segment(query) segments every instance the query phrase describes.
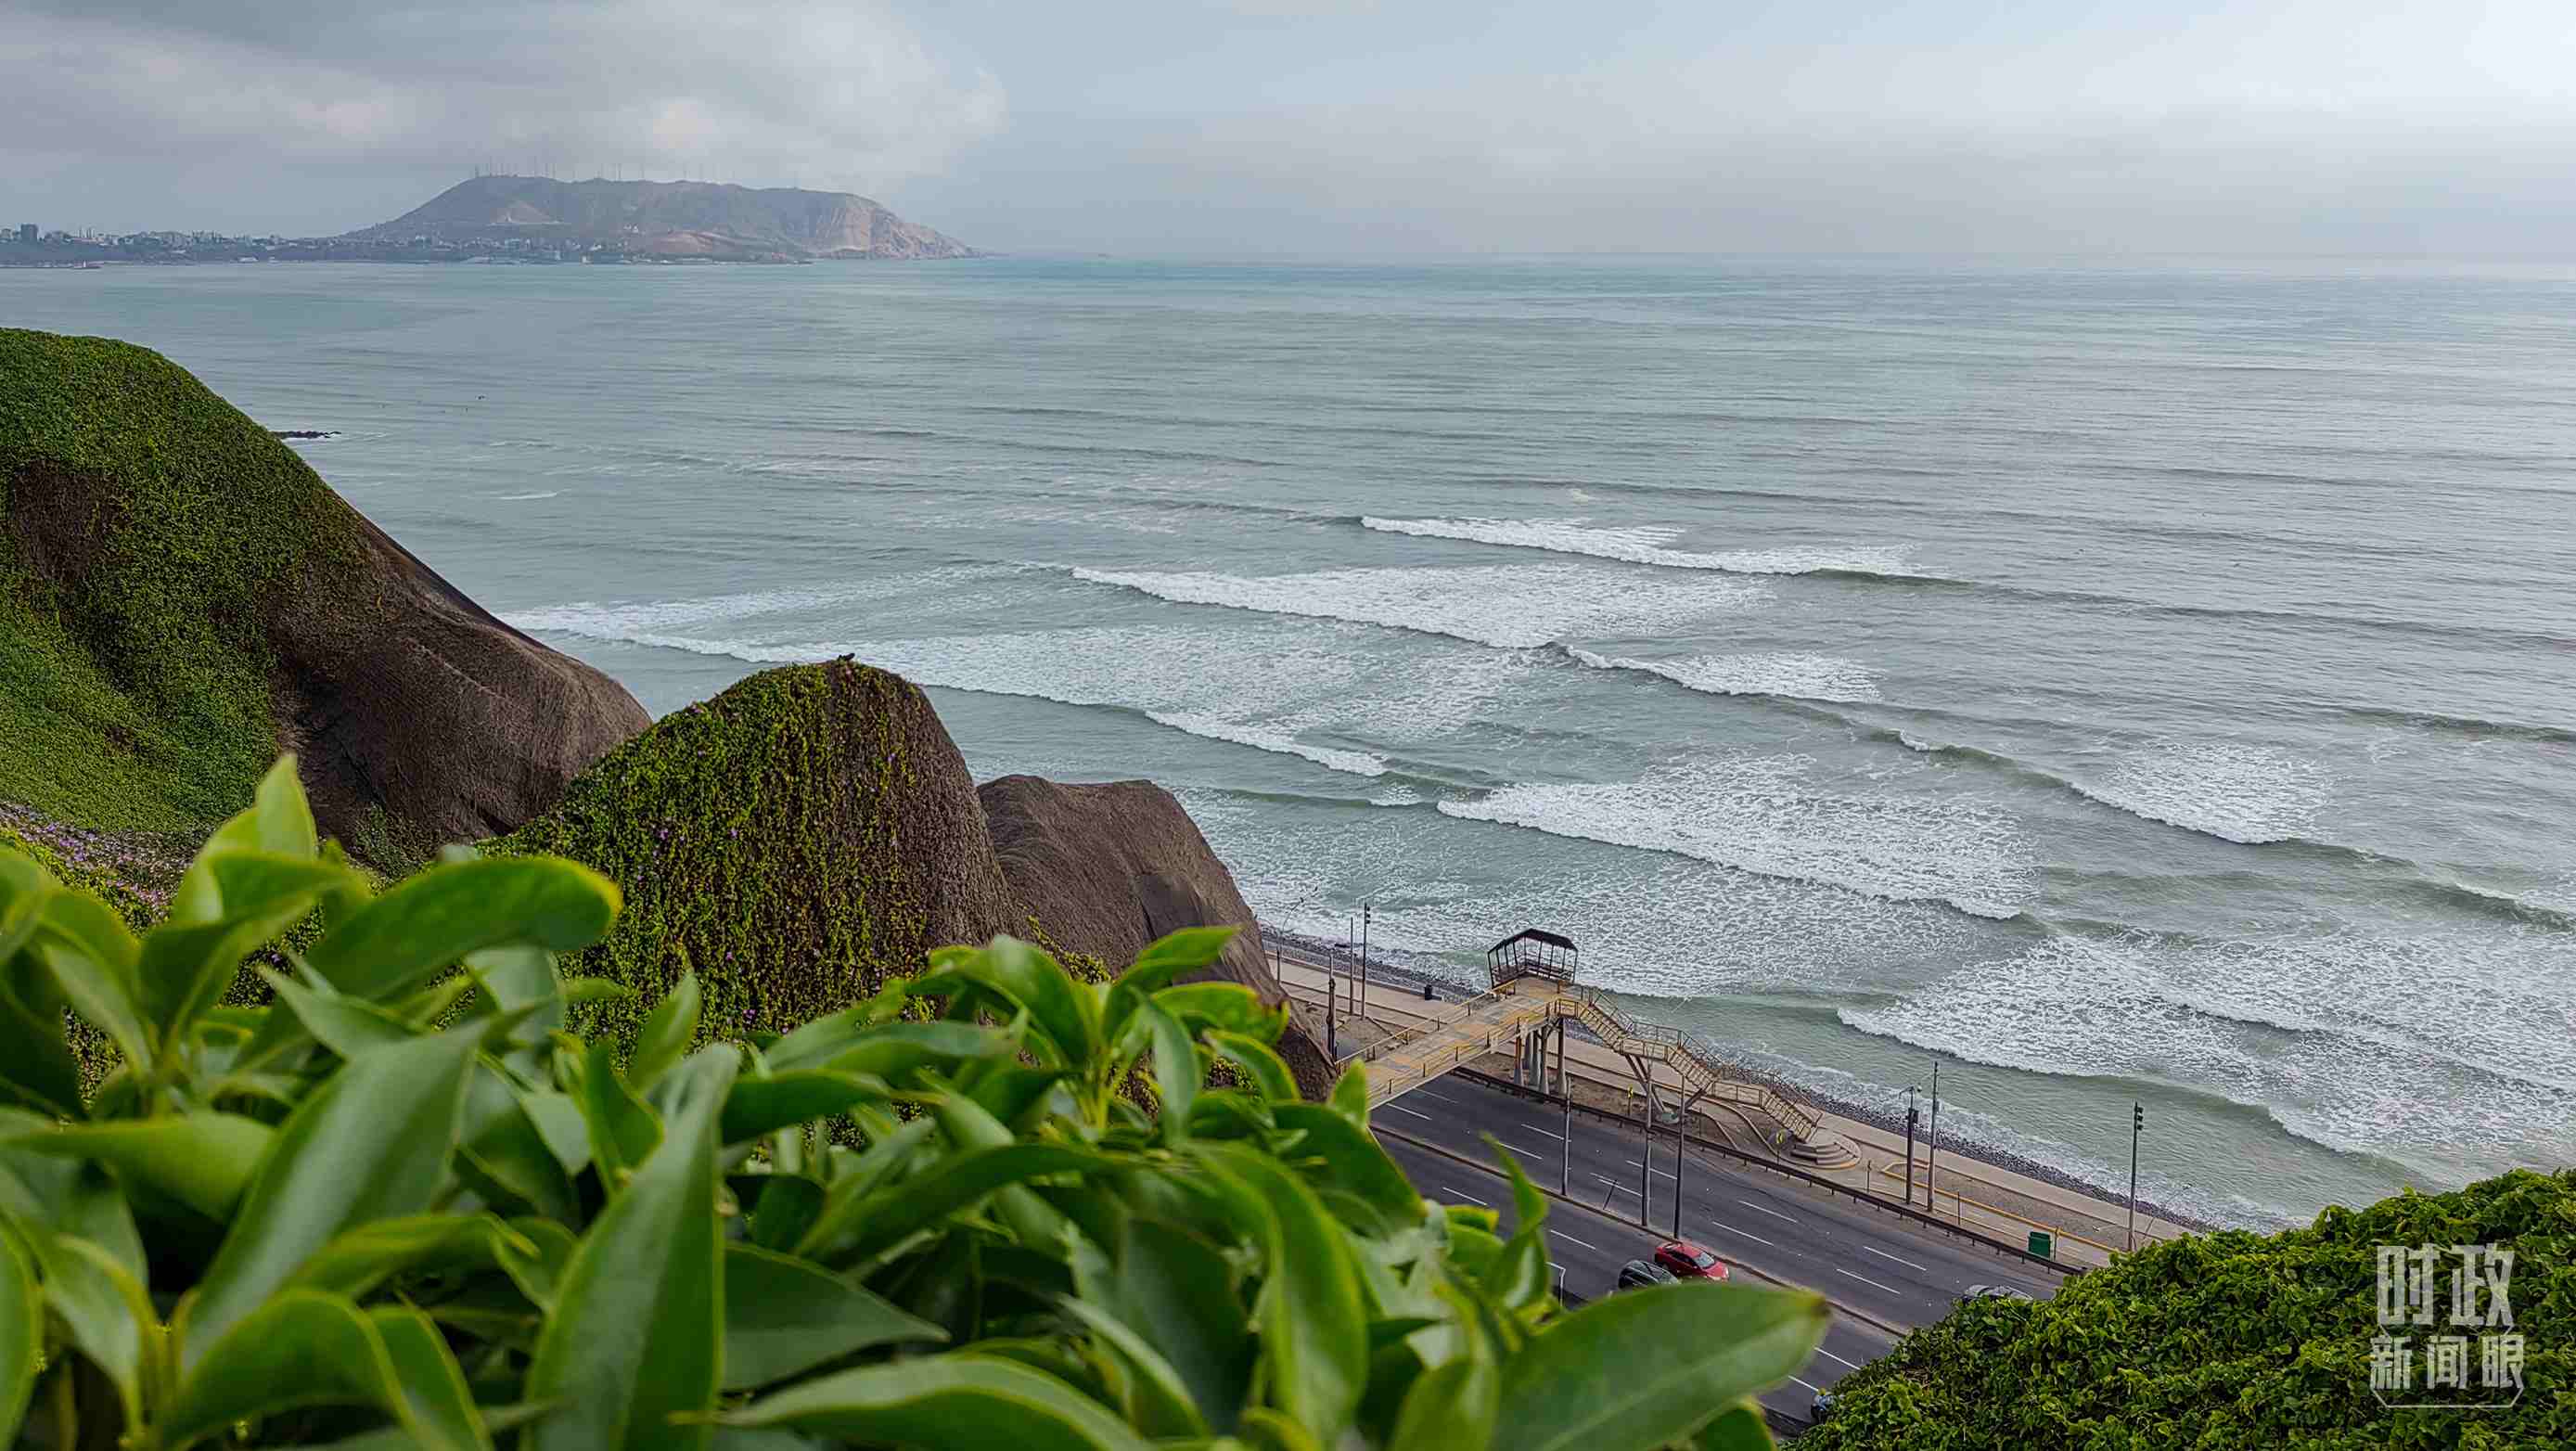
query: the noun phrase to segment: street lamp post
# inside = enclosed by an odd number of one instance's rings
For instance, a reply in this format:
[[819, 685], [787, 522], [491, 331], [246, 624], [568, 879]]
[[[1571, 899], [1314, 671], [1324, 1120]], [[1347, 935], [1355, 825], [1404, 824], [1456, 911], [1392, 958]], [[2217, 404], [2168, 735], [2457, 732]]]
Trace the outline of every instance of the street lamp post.
[[1687, 1106], [1683, 1111], [1684, 1117], [1676, 1124], [1675, 1169], [1674, 1173], [1675, 1185], [1673, 1204], [1672, 1233], [1675, 1240], [1681, 1239], [1681, 1217], [1687, 1141]]
[[1925, 1207], [1928, 1212], [1935, 1212], [1937, 1175], [1936, 1167], [1938, 1114], [1940, 1105], [1938, 1089], [1938, 1061], [1936, 1057], [1933, 1063], [1930, 1122], [1928, 1126], [1925, 1157], [1926, 1167], [1926, 1194]]
[[1365, 991], [1367, 982], [1370, 917], [1373, 900], [1373, 893], [1371, 898], [1363, 900], [1362, 907], [1360, 943], [1360, 970], [1359, 981], [1362, 1007], [1365, 1008]]
[[2127, 1217], [2127, 1249], [2134, 1251], [2138, 1171], [2138, 1148], [2143, 1126], [2143, 1105], [2133, 1101], [2133, 1125], [2131, 1170]]
[[1915, 1132], [1920, 1116], [1920, 1111], [1915, 1104], [1917, 1089], [1909, 1085], [1905, 1091], [1907, 1100], [1906, 1125], [1906, 1155], [1904, 1196], [1911, 1208], [1914, 1169], [1915, 1145]]

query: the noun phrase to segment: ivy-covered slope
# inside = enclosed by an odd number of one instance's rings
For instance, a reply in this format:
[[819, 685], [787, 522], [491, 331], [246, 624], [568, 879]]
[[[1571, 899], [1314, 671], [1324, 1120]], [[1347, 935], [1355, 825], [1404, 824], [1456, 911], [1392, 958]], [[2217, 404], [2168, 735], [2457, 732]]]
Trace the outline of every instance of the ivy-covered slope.
[[[1892, 1354], [1846, 1377], [1823, 1424], [1797, 1441], [1803, 1451], [2237, 1451], [2376, 1451], [2380, 1448], [2561, 1448], [2576, 1446], [2576, 1174], [2518, 1171], [2451, 1194], [2401, 1194], [2358, 1211], [2330, 1207], [2311, 1227], [2265, 1236], [2238, 1231], [2186, 1237], [2120, 1258], [2112, 1267], [2075, 1278], [2049, 1302], [1977, 1302], [1906, 1338]], [[2516, 1252], [2506, 1295], [2525, 1350], [2522, 1399], [2510, 1409], [2385, 1409], [2371, 1392], [2371, 1351], [2378, 1327], [2377, 1245], [2500, 1245]], [[2411, 1341], [2413, 1394], [2388, 1400], [2422, 1399], [2429, 1336], [2463, 1334], [2472, 1396], [2480, 1377], [2479, 1329], [2450, 1330], [2451, 1276], [2447, 1264], [2433, 1275], [2434, 1326], [2399, 1328]]]
[[604, 1029], [626, 1035], [690, 964], [706, 997], [705, 1032], [788, 1028], [871, 995], [887, 978], [919, 971], [929, 948], [1028, 931], [994, 862], [970, 775], [922, 692], [899, 677], [846, 660], [769, 670], [669, 716], [613, 751], [573, 783], [555, 809], [484, 848], [494, 854], [553, 854], [587, 864], [618, 884], [627, 906], [603, 942], [564, 960], [567, 973], [609, 978], [637, 989], [637, 999], [608, 1007]]
[[269, 654], [260, 621], [269, 601], [303, 567], [356, 563], [356, 519], [288, 448], [156, 353], [109, 340], [0, 329], [0, 642], [0, 796], [82, 825], [168, 829], [208, 824], [241, 807], [276, 749], [267, 684]]
[[81, 827], [180, 831], [205, 828], [248, 803], [253, 785], [282, 745], [299, 751], [317, 818], [353, 846], [477, 837], [514, 826], [548, 803], [572, 775], [648, 719], [615, 682], [495, 621], [350, 508], [290, 449], [157, 352], [111, 340], [0, 329], [0, 797]]

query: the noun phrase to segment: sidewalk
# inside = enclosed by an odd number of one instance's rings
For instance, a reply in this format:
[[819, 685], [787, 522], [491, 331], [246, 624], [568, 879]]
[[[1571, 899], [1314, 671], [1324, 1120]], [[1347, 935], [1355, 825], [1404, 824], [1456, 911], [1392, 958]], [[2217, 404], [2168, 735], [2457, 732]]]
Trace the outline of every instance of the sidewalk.
[[[2034, 1228], [2051, 1233], [2056, 1261], [2072, 1266], [2099, 1267], [2126, 1243], [2126, 1204], [1986, 1164], [1946, 1146], [1937, 1156], [1937, 1182], [1927, 1186], [1928, 1145], [1918, 1140], [1913, 1195], [1917, 1208], [2014, 1244], [2025, 1244]], [[1694, 1134], [1852, 1188], [1901, 1202], [1906, 1190], [1904, 1138], [1826, 1110], [1824, 1123], [1853, 1146], [1860, 1161], [1844, 1169], [1823, 1168], [1780, 1152], [1781, 1126], [1735, 1102], [1702, 1102]], [[1424, 1002], [1418, 990], [1393, 982], [1371, 982], [1365, 1018], [1352, 1019], [1344, 996], [1339, 1016], [1340, 1053], [1347, 1056], [1384, 1034], [1419, 1031], [1446, 1014], [1443, 1002]], [[1598, 1044], [1568, 1037], [1565, 1060], [1576, 1103], [1634, 1117], [1640, 1112], [1637, 1079], [1627, 1062]], [[1283, 985], [1320, 1027], [1329, 979], [1322, 970], [1285, 957], [1275, 964]], [[1509, 1081], [1515, 1060], [1507, 1044], [1464, 1065]], [[2143, 1213], [2136, 1219], [2139, 1244], [2189, 1231], [2183, 1227]], [[1658, 1088], [1677, 1102], [1686, 1094], [1678, 1073], [1664, 1064], [1653, 1064]]]

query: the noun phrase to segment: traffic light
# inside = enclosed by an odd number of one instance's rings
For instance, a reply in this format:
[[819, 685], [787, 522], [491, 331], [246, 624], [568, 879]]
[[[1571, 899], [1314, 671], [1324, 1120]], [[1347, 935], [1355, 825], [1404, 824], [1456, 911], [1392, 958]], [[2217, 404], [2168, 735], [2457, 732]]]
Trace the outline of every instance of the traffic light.
[[2133, 1103], [2133, 1132], [2142, 1132], [2143, 1126], [2143, 1105]]

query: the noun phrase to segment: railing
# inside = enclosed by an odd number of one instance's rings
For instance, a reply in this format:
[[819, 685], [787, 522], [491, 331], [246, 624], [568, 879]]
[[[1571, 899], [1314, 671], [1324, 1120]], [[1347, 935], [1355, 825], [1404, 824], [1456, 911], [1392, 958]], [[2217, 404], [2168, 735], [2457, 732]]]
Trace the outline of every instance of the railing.
[[1575, 1016], [1614, 1050], [1669, 1064], [1691, 1088], [1759, 1106], [1803, 1139], [1821, 1133], [1822, 1115], [1802, 1094], [1775, 1079], [1711, 1057], [1692, 1044], [1681, 1029], [1634, 1020], [1602, 997], [1596, 989], [1565, 987], [1559, 995], [1576, 1006]]

